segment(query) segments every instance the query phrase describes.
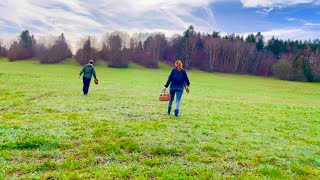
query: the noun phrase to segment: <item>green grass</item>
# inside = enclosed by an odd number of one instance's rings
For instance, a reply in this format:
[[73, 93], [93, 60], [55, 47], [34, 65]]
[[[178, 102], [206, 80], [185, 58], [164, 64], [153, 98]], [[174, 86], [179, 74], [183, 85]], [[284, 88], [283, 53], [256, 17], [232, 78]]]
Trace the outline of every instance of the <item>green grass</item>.
[[317, 179], [320, 175], [320, 84], [282, 81], [269, 78], [194, 71], [189, 72], [191, 83], [191, 93], [183, 95], [180, 118], [166, 115], [167, 103], [158, 101], [158, 97], [171, 69], [163, 63], [158, 70], [145, 69], [132, 63], [129, 69], [113, 69], [105, 67], [102, 62], [95, 67], [100, 81], [98, 87], [92, 83], [88, 97], [82, 96], [82, 81], [77, 77], [81, 67], [77, 66], [71, 61], [55, 65], [40, 65], [35, 61], [8, 62], [4, 59], [0, 59], [0, 179], [87, 179], [91, 178], [100, 179], [232, 179]]

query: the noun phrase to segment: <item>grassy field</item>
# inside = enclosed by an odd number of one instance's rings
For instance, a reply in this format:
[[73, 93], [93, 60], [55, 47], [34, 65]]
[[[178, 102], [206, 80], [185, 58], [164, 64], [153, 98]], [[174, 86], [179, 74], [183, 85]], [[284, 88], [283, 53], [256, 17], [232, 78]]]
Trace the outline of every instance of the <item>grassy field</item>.
[[188, 72], [191, 83], [191, 94], [184, 93], [181, 106], [181, 116], [177, 118], [166, 115], [167, 103], [158, 101], [158, 97], [170, 71], [170, 67], [163, 64], [159, 70], [146, 69], [131, 64], [129, 69], [111, 69], [100, 64], [95, 67], [100, 82], [98, 86], [92, 84], [88, 96], [82, 96], [82, 81], [77, 77], [81, 67], [77, 66], [71, 61], [56, 65], [40, 65], [35, 61], [8, 62], [4, 59], [0, 59], [0, 179], [44, 179], [49, 178], [64, 179], [194, 179], [317, 179], [320, 175], [320, 84], [282, 81], [269, 78], [193, 71]]

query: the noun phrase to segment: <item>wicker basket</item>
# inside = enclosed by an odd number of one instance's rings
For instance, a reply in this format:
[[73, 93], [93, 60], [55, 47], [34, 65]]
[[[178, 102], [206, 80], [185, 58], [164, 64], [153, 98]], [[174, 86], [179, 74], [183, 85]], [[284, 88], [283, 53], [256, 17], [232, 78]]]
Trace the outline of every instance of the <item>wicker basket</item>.
[[162, 92], [159, 97], [159, 100], [162, 101], [170, 101], [171, 99], [171, 95], [167, 92], [169, 91], [162, 91]]

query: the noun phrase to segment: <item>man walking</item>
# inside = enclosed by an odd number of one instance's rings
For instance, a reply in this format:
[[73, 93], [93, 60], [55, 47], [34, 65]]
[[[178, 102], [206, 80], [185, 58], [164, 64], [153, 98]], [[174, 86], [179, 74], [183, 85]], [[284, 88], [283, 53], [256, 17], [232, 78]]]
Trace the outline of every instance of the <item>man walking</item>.
[[87, 65], [83, 66], [82, 70], [80, 71], [79, 78], [80, 78], [83, 73], [83, 94], [86, 95], [88, 94], [90, 83], [92, 77], [93, 75], [95, 79], [97, 79], [95, 70], [93, 64], [94, 66], [94, 62], [93, 60], [89, 60], [89, 63]]

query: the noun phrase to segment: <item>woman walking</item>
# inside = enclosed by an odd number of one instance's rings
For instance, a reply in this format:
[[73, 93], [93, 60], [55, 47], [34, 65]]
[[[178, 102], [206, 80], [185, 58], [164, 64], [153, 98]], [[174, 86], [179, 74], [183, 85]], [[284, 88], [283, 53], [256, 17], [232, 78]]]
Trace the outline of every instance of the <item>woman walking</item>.
[[183, 65], [181, 61], [179, 60], [178, 59], [175, 63], [175, 68], [173, 69], [172, 70], [168, 78], [167, 82], [163, 88], [163, 91], [165, 91], [168, 87], [170, 84], [170, 90], [171, 100], [169, 101], [168, 110], [168, 114], [170, 115], [172, 107], [173, 101], [174, 101], [174, 97], [176, 94], [176, 107], [174, 113], [174, 114], [177, 118], [179, 114], [180, 105], [184, 87], [188, 88], [190, 85], [190, 83], [186, 72], [183, 68]]
[[88, 94], [90, 83], [92, 77], [93, 75], [95, 79], [97, 79], [95, 70], [93, 64], [94, 66], [94, 62], [93, 60], [89, 60], [89, 63], [87, 65], [83, 66], [83, 67], [79, 74], [79, 79], [83, 73], [83, 94], [86, 95]]

